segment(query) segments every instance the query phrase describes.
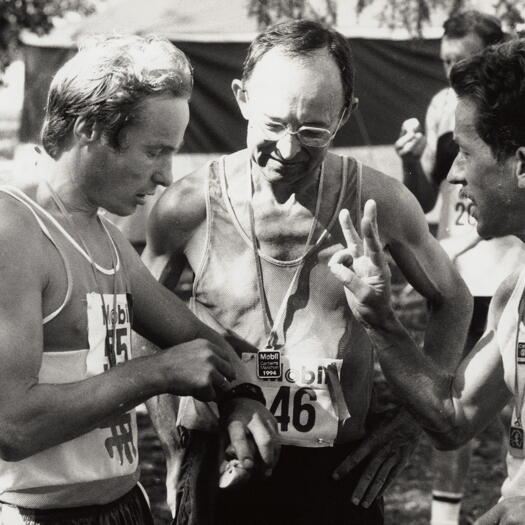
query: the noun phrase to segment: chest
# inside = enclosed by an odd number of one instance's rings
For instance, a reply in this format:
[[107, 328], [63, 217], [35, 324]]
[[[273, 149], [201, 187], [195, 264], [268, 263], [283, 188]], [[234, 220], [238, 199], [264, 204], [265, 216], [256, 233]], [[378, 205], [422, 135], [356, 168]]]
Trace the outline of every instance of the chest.
[[50, 262], [46, 285], [42, 294], [42, 310], [43, 318], [57, 314], [44, 325], [44, 346], [47, 351], [55, 351], [90, 348], [90, 331], [92, 336], [95, 331], [100, 332], [101, 337], [105, 337], [107, 327], [111, 327], [112, 319], [120, 319], [123, 325], [130, 325], [131, 315], [126, 294], [129, 290], [121, 268], [121, 261], [116, 274], [111, 268], [101, 267], [104, 271], [100, 271], [92, 266], [79, 252], [68, 244], [57, 241], [60, 252], [53, 246], [49, 249], [48, 258]]

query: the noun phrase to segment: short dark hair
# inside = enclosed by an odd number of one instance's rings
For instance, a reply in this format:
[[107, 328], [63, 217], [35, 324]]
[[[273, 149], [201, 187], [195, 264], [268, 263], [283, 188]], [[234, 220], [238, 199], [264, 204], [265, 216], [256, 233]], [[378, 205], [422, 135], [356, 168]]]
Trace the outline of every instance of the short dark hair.
[[62, 66], [53, 79], [49, 90], [41, 137], [44, 148], [51, 157], [57, 159], [67, 146], [73, 124], [79, 116], [93, 122], [102, 124], [102, 134], [112, 148], [118, 151], [122, 147], [119, 140], [122, 130], [138, 118], [137, 106], [148, 96], [168, 93], [176, 97], [189, 98], [193, 87], [193, 75], [191, 65], [185, 54], [166, 39], [150, 36], [114, 36], [110, 37], [94, 37], [81, 46], [77, 54]]
[[484, 46], [492, 45], [503, 41], [504, 37], [504, 33], [502, 30], [500, 21], [496, 17], [474, 10], [467, 10], [456, 14], [447, 19], [443, 25], [445, 37], [453, 39], [463, 38], [469, 34], [476, 34], [483, 42]]
[[451, 71], [450, 79], [451, 85], [459, 97], [471, 100], [476, 105], [477, 113], [475, 127], [480, 137], [490, 148], [495, 158], [500, 162], [513, 155], [518, 147], [525, 146], [525, 40], [519, 39], [486, 48], [480, 53], [455, 64]]
[[280, 47], [287, 53], [291, 55], [305, 55], [316, 50], [326, 48], [334, 58], [340, 71], [343, 86], [345, 107], [351, 107], [353, 99], [354, 85], [354, 73], [352, 53], [348, 41], [338, 32], [329, 28], [318, 22], [307, 20], [293, 20], [276, 24], [268, 28], [257, 36], [250, 45], [248, 53], [243, 65], [242, 81], [246, 82], [250, 77], [257, 63], [267, 52], [276, 47]]

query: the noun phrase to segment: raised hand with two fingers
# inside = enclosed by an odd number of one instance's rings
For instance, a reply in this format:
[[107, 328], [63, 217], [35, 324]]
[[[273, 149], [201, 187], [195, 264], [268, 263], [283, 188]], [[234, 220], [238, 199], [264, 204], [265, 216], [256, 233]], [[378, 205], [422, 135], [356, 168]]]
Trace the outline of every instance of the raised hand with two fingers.
[[328, 264], [331, 271], [344, 285], [346, 297], [353, 314], [357, 320], [366, 326], [379, 326], [391, 312], [391, 273], [382, 247], [377, 225], [377, 207], [375, 201], [369, 199], [365, 204], [361, 224], [362, 240], [359, 236], [351, 220], [348, 210], [344, 209], [340, 211], [339, 220], [347, 247], [334, 253]]

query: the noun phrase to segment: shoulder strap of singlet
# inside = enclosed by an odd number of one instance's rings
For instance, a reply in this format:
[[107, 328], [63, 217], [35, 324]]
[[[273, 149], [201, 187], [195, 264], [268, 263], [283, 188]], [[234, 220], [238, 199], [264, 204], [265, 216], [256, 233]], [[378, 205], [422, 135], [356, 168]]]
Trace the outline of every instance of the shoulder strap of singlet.
[[[206, 228], [205, 243], [197, 270], [195, 272], [192, 288], [192, 294], [189, 302], [189, 306], [192, 311], [196, 312], [196, 290], [204, 270], [209, 252], [211, 239], [212, 217], [213, 210], [211, 203], [210, 187], [211, 181], [210, 181], [212, 173], [214, 161], [212, 160], [206, 164], [206, 177], [204, 177], [206, 210]], [[217, 162], [224, 162], [224, 156]]]
[[9, 195], [21, 203], [32, 213], [43, 233], [55, 247], [62, 259], [66, 272], [67, 288], [65, 297], [61, 304], [52, 312], [43, 318], [43, 324], [45, 325], [53, 319], [64, 309], [70, 298], [72, 290], [72, 275], [68, 261], [65, 255], [59, 247], [49, 231], [49, 230], [30, 203], [31, 199], [25, 200], [26, 195], [17, 188], [4, 186], [0, 188], [0, 192], [4, 193]]
[[362, 173], [363, 163], [354, 158], [357, 172], [356, 175], [356, 193], [355, 206], [354, 206], [356, 214], [354, 226], [358, 234], [361, 236], [361, 227], [362, 211], [364, 203], [362, 203]]
[[103, 223], [103, 226], [107, 233], [113, 248], [116, 254], [116, 263], [115, 268], [105, 268], [93, 261], [83, 248], [78, 243], [63, 227], [50, 213], [16, 187], [4, 186], [5, 190], [14, 193], [20, 197], [19, 200], [23, 201], [44, 215], [62, 234], [70, 243], [90, 264], [94, 264], [98, 271], [106, 275], [112, 275], [120, 269], [120, 258], [112, 237]]
[[525, 287], [525, 265], [519, 273], [518, 278], [515, 285], [507, 304], [511, 306], [511, 308], [513, 304], [519, 305], [519, 304], [524, 293]]

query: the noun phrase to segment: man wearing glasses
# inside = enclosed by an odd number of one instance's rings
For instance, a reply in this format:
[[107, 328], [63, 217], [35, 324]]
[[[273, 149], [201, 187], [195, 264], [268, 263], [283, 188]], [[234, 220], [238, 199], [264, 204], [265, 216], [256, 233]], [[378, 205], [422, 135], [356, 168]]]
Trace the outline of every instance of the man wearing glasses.
[[[309, 21], [292, 21], [273, 26], [253, 40], [240, 79], [232, 82], [233, 93], [248, 124], [247, 149], [223, 157], [180, 180], [165, 192], [151, 214], [144, 261], [165, 284], [172, 288], [186, 262], [195, 273], [191, 306], [199, 316], [230, 339], [253, 378], [263, 389], [267, 406], [277, 419], [283, 446], [280, 460], [273, 472], [253, 472], [249, 481], [218, 492], [212, 507], [216, 524], [382, 524], [383, 510], [379, 496], [404, 463], [415, 442], [415, 425], [404, 413], [386, 414], [379, 421], [371, 416], [373, 365], [368, 337], [349, 311], [342, 284], [329, 272], [328, 260], [345, 242], [337, 220], [340, 209], [348, 208], [354, 221], [360, 220], [363, 203], [371, 197], [381, 202], [382, 241], [411, 282], [432, 304], [427, 336], [429, 352], [436, 361], [448, 365], [460, 356], [471, 310], [470, 295], [437, 242], [430, 235], [422, 212], [414, 197], [398, 182], [352, 159], [327, 152], [331, 142], [354, 108], [351, 48], [341, 34]], [[195, 523], [181, 518], [200, 512], [190, 493], [200, 482], [190, 471], [202, 449], [202, 431], [214, 426], [202, 404], [183, 398], [178, 416], [179, 433], [175, 429], [175, 401], [159, 400], [152, 414], [169, 458], [176, 458], [181, 426], [186, 429], [184, 457], [180, 464], [168, 461], [169, 469], [179, 469], [177, 523]], [[446, 341], [447, 352], [433, 354], [431, 341]]]

